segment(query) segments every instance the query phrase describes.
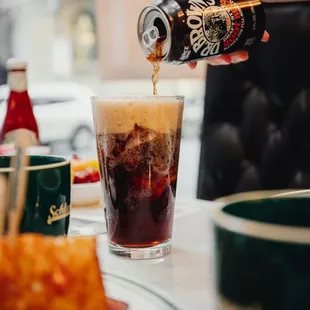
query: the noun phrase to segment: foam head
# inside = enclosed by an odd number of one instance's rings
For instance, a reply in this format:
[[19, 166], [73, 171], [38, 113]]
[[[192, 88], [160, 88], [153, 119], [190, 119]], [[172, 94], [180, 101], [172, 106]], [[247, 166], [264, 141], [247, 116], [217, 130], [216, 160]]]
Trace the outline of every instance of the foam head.
[[97, 133], [129, 133], [134, 127], [136, 125], [153, 130], [160, 133], [168, 133], [172, 131], [174, 132], [181, 128], [182, 122], [184, 103], [184, 97], [157, 96], [141, 97], [121, 97], [108, 99], [92, 98], [94, 121]]

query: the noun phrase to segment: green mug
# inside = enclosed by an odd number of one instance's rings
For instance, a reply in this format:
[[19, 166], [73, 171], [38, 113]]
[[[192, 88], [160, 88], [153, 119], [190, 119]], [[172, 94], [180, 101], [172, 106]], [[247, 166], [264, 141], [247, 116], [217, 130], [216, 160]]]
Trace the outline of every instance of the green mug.
[[310, 310], [309, 290], [310, 286], [310, 191], [300, 191], [292, 193], [280, 193], [271, 197], [267, 197], [259, 193], [237, 195], [237, 199], [231, 198], [222, 200], [223, 205], [216, 209], [213, 219], [215, 241], [216, 288], [218, 299], [217, 309], [252, 310]]
[[[71, 166], [70, 161], [62, 157], [50, 156], [30, 156], [30, 164], [26, 169], [28, 173], [28, 182], [25, 205], [23, 215], [20, 226], [20, 233], [36, 233], [53, 236], [66, 235], [68, 232], [71, 204]], [[10, 167], [11, 156], [0, 156], [0, 174], [4, 175], [8, 178], [13, 171]]]

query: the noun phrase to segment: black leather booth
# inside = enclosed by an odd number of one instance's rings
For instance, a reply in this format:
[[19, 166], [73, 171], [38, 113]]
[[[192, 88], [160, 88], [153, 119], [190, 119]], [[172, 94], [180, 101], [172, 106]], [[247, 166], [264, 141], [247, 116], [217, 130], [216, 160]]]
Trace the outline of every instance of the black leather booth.
[[209, 66], [207, 73], [205, 107], [205, 112], [201, 138], [202, 142], [198, 190], [198, 198], [212, 200], [219, 197], [245, 191], [275, 189], [298, 188], [310, 188], [310, 3], [287, 3], [283, 4], [266, 4], [267, 22], [267, 29], [270, 34], [270, 41], [266, 44], [262, 44], [250, 52], [250, 58], [247, 62], [236, 65], [215, 67]]

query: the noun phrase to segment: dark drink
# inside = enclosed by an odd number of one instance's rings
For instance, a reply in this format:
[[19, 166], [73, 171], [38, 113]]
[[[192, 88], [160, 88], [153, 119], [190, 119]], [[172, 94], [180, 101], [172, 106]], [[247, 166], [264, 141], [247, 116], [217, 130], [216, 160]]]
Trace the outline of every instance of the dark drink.
[[132, 258], [150, 258], [163, 256], [170, 251], [170, 241], [172, 234], [175, 198], [176, 192], [183, 108], [183, 98], [167, 97], [143, 97], [141, 98], [128, 98], [105, 101], [95, 100], [93, 104], [94, 118], [97, 135], [97, 148], [100, 165], [105, 207], [107, 228], [111, 251], [119, 255], [128, 256]]
[[[180, 136], [180, 129], [176, 133], [162, 134], [135, 125], [133, 129], [128, 136], [123, 134], [97, 134], [98, 151], [103, 162], [101, 162], [101, 173], [104, 179], [105, 205], [109, 210], [108, 223], [109, 227], [108, 231], [110, 240], [115, 243], [127, 247], [148, 247], [165, 242], [171, 238], [172, 230], [172, 217], [176, 192]], [[140, 145], [135, 145], [135, 141], [139, 140], [143, 134], [147, 140]], [[112, 145], [110, 152], [104, 146]], [[169, 140], [170, 146], [166, 145]]]
[[225, 53], [230, 53], [239, 50], [248, 49], [260, 42], [265, 30], [265, 14], [264, 9], [260, 0], [247, 1], [241, 0], [155, 0], [153, 4], [145, 8], [140, 15], [138, 23], [138, 37], [140, 44], [146, 55], [153, 54], [159, 41], [162, 43], [161, 49], [163, 62], [177, 65], [212, 57]]

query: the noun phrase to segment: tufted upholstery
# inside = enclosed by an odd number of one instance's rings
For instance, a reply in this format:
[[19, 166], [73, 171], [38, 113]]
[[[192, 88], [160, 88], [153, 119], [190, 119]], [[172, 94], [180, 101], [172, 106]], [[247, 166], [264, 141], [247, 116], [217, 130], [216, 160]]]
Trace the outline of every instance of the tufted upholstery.
[[236, 65], [215, 67], [209, 66], [208, 70], [206, 88], [205, 111], [202, 133], [202, 143], [198, 187], [198, 198], [205, 199], [213, 199], [222, 196], [244, 191], [272, 189], [299, 188], [310, 188], [310, 3], [301, 3], [297, 4], [266, 4], [267, 22], [267, 29], [270, 33], [271, 38], [269, 43], [261, 45], [251, 52], [249, 61], [245, 63]]

